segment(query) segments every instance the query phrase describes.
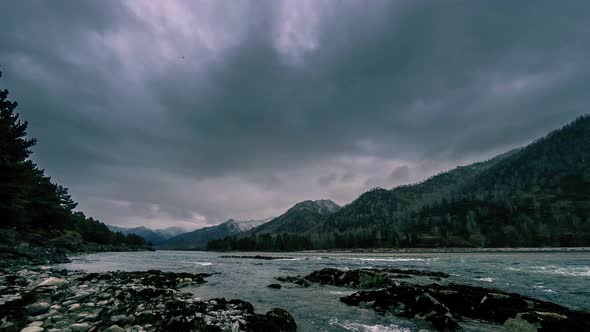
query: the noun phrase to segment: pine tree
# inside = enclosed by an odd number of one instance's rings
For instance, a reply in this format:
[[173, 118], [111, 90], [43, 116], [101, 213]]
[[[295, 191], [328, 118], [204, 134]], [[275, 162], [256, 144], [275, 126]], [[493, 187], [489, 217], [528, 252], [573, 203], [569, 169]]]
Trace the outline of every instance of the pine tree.
[[4, 223], [13, 224], [19, 222], [24, 222], [24, 209], [28, 203], [29, 183], [29, 179], [34, 167], [32, 163], [28, 158], [32, 151], [29, 149], [36, 144], [35, 139], [26, 139], [28, 122], [19, 120], [19, 115], [14, 112], [18, 104], [9, 100], [7, 90], [0, 90], [0, 218]]

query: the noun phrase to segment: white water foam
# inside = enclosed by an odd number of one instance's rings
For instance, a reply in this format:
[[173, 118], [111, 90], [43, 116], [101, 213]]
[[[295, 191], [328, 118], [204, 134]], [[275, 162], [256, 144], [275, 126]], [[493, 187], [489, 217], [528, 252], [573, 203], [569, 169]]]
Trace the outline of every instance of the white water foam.
[[547, 266], [538, 266], [532, 267], [534, 273], [535, 272], [562, 275], [567, 276], [590, 277], [590, 266], [570, 267], [560, 267], [553, 265], [549, 265]]
[[356, 258], [344, 258], [342, 259], [347, 259], [363, 261], [367, 261], [386, 262], [400, 262], [421, 261], [430, 261], [434, 259], [418, 258], [404, 258], [394, 257], [374, 258], [367, 258], [363, 257], [359, 258], [354, 257]]
[[557, 293], [554, 290], [547, 288], [541, 283], [536, 283], [533, 287], [538, 289], [543, 292], [552, 293]]
[[354, 291], [329, 291], [330, 294], [336, 295], [347, 296], [352, 294], [356, 292]]
[[204, 266], [210, 266], [214, 263], [210, 262], [193, 262], [194, 264]]
[[369, 325], [353, 322], [340, 322], [338, 319], [334, 318], [330, 320], [330, 325], [340, 327], [348, 331], [359, 332], [411, 332], [411, 330], [407, 328], [403, 328], [398, 326], [394, 324], [387, 325]]
[[489, 277], [485, 277], [487, 278], [479, 278], [475, 280], [477, 280], [485, 282], [489, 282], [490, 283], [494, 282], [494, 279]]

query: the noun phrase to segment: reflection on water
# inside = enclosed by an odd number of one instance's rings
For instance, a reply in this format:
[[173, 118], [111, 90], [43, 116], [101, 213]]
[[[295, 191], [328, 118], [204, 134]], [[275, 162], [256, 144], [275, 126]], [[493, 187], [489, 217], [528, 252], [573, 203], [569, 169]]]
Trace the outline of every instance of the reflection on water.
[[[276, 283], [275, 277], [281, 275], [303, 275], [325, 267], [334, 267], [344, 269], [389, 267], [394, 268], [421, 269], [450, 273], [453, 282], [498, 288], [580, 309], [590, 310], [590, 294], [587, 289], [590, 279], [590, 254], [584, 252], [502, 253], [363, 254], [359, 253], [293, 253], [289, 254], [241, 253], [235, 255], [264, 255], [289, 256], [291, 259], [267, 260], [257, 260], [234, 258], [221, 258], [222, 254], [209, 252], [156, 251], [158, 252], [104, 253], [79, 256], [63, 267], [94, 272], [117, 270], [140, 270], [157, 269], [169, 271], [202, 272], [217, 273], [207, 279], [207, 283], [198, 287], [187, 289], [202, 298], [222, 297], [243, 299], [252, 303], [257, 311], [264, 312], [274, 307], [286, 308], [294, 317], [301, 331], [417, 331], [421, 328], [413, 322], [397, 317], [379, 315], [371, 310], [347, 306], [339, 301], [340, 297], [350, 294], [353, 290], [327, 286], [315, 286], [304, 288], [286, 284], [279, 290], [267, 288], [268, 283]], [[472, 331], [483, 331], [502, 330], [496, 327], [475, 322], [467, 322], [465, 328]]]

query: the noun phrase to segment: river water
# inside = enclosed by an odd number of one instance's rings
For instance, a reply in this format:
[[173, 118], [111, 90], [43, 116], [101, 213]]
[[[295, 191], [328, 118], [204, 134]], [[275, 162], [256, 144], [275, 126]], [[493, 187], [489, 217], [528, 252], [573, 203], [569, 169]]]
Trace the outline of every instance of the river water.
[[[203, 285], [186, 289], [201, 298], [211, 298], [242, 299], [252, 303], [257, 311], [263, 313], [274, 307], [284, 308], [293, 315], [300, 331], [419, 331], [424, 329], [408, 319], [380, 315], [369, 309], [348, 306], [339, 301], [339, 297], [353, 293], [353, 289], [314, 285], [308, 288], [286, 284], [279, 290], [267, 288], [277, 276], [302, 275], [327, 267], [345, 269], [390, 267], [395, 268], [420, 269], [450, 273], [452, 282], [497, 288], [526, 295], [574, 308], [590, 311], [590, 252], [524, 252], [466, 253], [375, 254], [371, 253], [231, 253], [231, 255], [256, 255], [289, 257], [287, 259], [265, 260], [219, 257], [227, 254], [209, 252], [157, 251], [150, 252], [97, 253], [73, 257], [71, 263], [63, 264], [64, 268], [97, 272], [117, 270], [132, 271], [155, 269], [178, 272], [199, 272], [214, 273]], [[462, 325], [467, 331], [504, 331], [501, 327], [471, 321]]]

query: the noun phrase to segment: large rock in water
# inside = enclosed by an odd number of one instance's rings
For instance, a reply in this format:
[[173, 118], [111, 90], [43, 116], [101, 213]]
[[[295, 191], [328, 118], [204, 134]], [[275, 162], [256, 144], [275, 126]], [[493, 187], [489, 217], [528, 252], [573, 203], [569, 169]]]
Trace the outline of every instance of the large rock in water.
[[247, 330], [252, 332], [259, 331], [295, 332], [297, 330], [297, 326], [293, 318], [286, 310], [278, 308], [273, 308], [264, 315], [257, 315], [253, 318], [251, 318], [247, 326]]
[[527, 297], [518, 294], [480, 287], [453, 284], [443, 285], [438, 284], [424, 285], [417, 285], [405, 283], [399, 283], [386, 289], [370, 291], [362, 291], [340, 298], [343, 303], [357, 306], [363, 304], [369, 305], [376, 311], [385, 313], [389, 312], [405, 317], [425, 320], [438, 330], [454, 330], [459, 327], [458, 321], [462, 318], [476, 319], [498, 324], [516, 325], [520, 322], [512, 320], [516, 318], [538, 327], [538, 331], [590, 331], [590, 313], [573, 310], [556, 304]]
[[362, 288], [385, 287], [393, 285], [397, 279], [404, 279], [417, 276], [434, 278], [438, 280], [449, 277], [447, 273], [421, 270], [387, 268], [381, 269], [375, 269], [371, 268], [350, 270], [343, 270], [332, 268], [325, 268], [320, 270], [315, 271], [304, 277], [297, 276], [277, 277], [276, 280], [283, 282], [291, 282], [306, 287], [311, 283], [327, 285]]

